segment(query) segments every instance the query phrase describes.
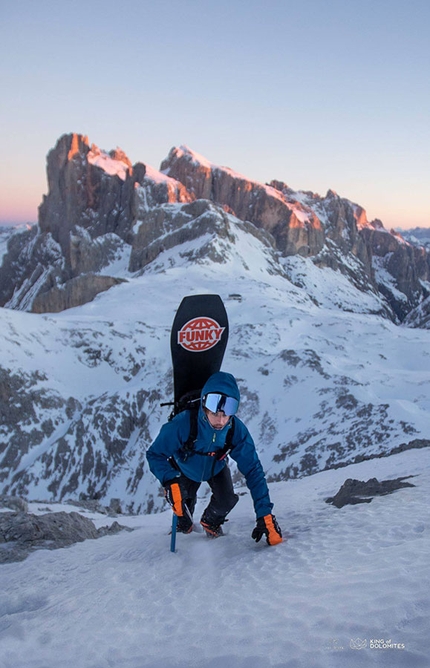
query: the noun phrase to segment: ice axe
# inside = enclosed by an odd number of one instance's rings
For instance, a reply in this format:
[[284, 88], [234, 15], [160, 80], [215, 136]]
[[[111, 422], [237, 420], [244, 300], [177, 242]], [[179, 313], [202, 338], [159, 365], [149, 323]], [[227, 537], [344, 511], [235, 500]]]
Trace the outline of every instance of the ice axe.
[[172, 515], [171, 542], [170, 543], [170, 550], [171, 552], [175, 552], [176, 540], [177, 526], [178, 518], [177, 516], [174, 512]]

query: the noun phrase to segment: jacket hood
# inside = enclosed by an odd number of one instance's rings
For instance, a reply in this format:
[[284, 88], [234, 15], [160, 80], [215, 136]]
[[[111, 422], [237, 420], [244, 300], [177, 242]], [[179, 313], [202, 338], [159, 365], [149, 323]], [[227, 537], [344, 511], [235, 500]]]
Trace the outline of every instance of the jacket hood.
[[232, 374], [220, 371], [212, 375], [207, 381], [202, 389], [201, 398], [202, 398], [209, 393], [220, 393], [240, 401], [240, 392], [236, 380]]

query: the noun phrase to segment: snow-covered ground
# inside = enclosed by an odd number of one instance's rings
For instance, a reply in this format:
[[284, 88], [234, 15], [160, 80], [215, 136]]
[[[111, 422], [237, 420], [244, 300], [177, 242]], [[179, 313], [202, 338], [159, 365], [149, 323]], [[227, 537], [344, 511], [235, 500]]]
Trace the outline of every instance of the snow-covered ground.
[[[221, 265], [210, 260], [190, 261], [202, 241], [191, 241], [164, 252], [139, 275], [127, 275], [128, 280], [82, 306], [56, 314], [32, 314], [0, 308], [0, 329], [3, 333], [0, 366], [17, 375], [22, 384], [33, 383], [39, 403], [33, 401], [35, 415], [26, 415], [2, 432], [5, 462], [18, 462], [3, 481], [4, 490], [29, 497], [55, 500], [101, 490], [106, 506], [112, 497], [120, 497], [125, 506], [139, 512], [150, 504], [156, 511], [163, 508], [156, 481], [146, 467], [145, 452], [170, 412], [158, 404], [172, 399], [169, 330], [179, 303], [185, 294], [217, 292], [224, 299], [230, 323], [230, 337], [222, 368], [237, 377], [242, 394], [239, 417], [245, 421], [257, 443], [265, 471], [271, 481], [308, 474], [332, 464], [385, 453], [415, 439], [427, 440], [430, 429], [430, 360], [428, 331], [397, 326], [378, 314], [382, 304], [379, 295], [359, 291], [337, 271], [316, 268], [310, 259], [290, 258], [277, 264], [270, 249], [232, 220], [236, 243], [228, 244], [221, 238], [214, 238], [211, 249], [226, 260]], [[147, 414], [144, 428], [134, 430], [121, 446], [121, 466], [111, 457], [107, 439], [123, 438], [120, 433], [132, 407], [141, 406], [129, 419], [137, 423], [136, 412]], [[83, 433], [107, 472], [100, 476], [95, 469], [84, 471], [88, 443], [78, 444], [78, 435]], [[55, 430], [34, 443], [31, 430], [51, 421]], [[115, 403], [118, 435], [105, 427]], [[71, 467], [61, 453], [65, 443], [78, 459]], [[30, 476], [17, 488], [11, 480], [17, 470]], [[53, 472], [48, 463], [53, 459], [66, 462]], [[65, 407], [70, 397], [76, 408], [66, 416]], [[53, 400], [47, 409], [42, 392]], [[135, 479], [136, 471], [143, 471], [141, 478]], [[13, 440], [13, 453], [6, 449]], [[138, 398], [143, 390], [148, 398]]]
[[[23, 562], [0, 567], [0, 668], [349, 668], [379, 666], [410, 668], [430, 666], [429, 508], [430, 450], [425, 448], [270, 485], [275, 512], [288, 540], [274, 548], [250, 540], [255, 519], [247, 488], [240, 488], [241, 500], [230, 516], [225, 538], [210, 542], [201, 532], [178, 536], [176, 554], [169, 552], [171, 511], [118, 518], [136, 530], [54, 551], [39, 550]], [[294, 258], [281, 262], [294, 284], [283, 275], [268, 249], [234, 225], [237, 243], [226, 250], [218, 240], [216, 248], [227, 259], [223, 265], [201, 261], [191, 264], [188, 259], [198, 248], [193, 241], [161, 254], [145, 271], [81, 307], [58, 314], [39, 315], [2, 309], [0, 315], [2, 334], [1, 364], [15, 373], [33, 374], [39, 389], [81, 402], [84, 408], [108, 394], [130, 401], [141, 388], [160, 392], [144, 409], [148, 416], [146, 436], [131, 434], [123, 465], [116, 470], [106, 494], [142, 505], [153, 493], [157, 511], [163, 507], [156, 480], [146, 470], [139, 484], [130, 493], [126, 481], [145, 459], [145, 449], [167, 416], [159, 407], [160, 399], [171, 399], [169, 334], [176, 307], [185, 294], [217, 292], [224, 298], [231, 325], [229, 343], [223, 367], [238, 377], [244, 395], [239, 414], [253, 433], [267, 475], [273, 480], [308, 451], [318, 457], [324, 443], [345, 445], [344, 459], [357, 454], [373, 456], [415, 438], [427, 440], [430, 427], [430, 362], [428, 330], [400, 328], [378, 315], [382, 303], [375, 293], [361, 293], [335, 271], [316, 269], [309, 260]], [[411, 475], [414, 486], [366, 503], [338, 509], [325, 503], [347, 478], [383, 480]], [[64, 417], [64, 405], [47, 409], [56, 431], [24, 454], [19, 466], [35, 473], [28, 498], [47, 498], [50, 480], [37, 463], [44, 453], [56, 453], [56, 444], [79, 416]], [[89, 418], [81, 427], [99, 448], [105, 448], [102, 434]], [[77, 507], [31, 501], [30, 511], [73, 510]], [[120, 253], [112, 273], [124, 275], [127, 261]], [[202, 486], [196, 514], [198, 518], [207, 500], [207, 487]], [[87, 513], [99, 527], [111, 522], [106, 516]], [[74, 498], [89, 484], [83, 476]], [[76, 433], [70, 428], [67, 436], [74, 447]], [[33, 424], [22, 424], [23, 435]]]
[[[254, 523], [251, 500], [245, 489], [226, 526], [226, 537], [210, 541], [201, 532], [178, 536], [176, 553], [169, 552], [170, 513], [118, 518], [136, 530], [82, 543], [67, 549], [34, 552], [26, 561], [0, 567], [0, 668], [348, 668], [377, 666], [424, 667], [430, 666], [430, 510], [428, 501], [430, 451], [424, 448], [325, 472], [304, 478], [270, 485], [275, 512], [288, 540], [276, 547], [253, 543], [250, 536]], [[382, 480], [411, 475], [412, 486], [362, 504], [335, 508], [324, 501], [334, 495], [347, 478]], [[46, 504], [30, 503], [31, 512], [46, 512]], [[98, 527], [108, 523], [105, 516], [90, 515]], [[204, 487], [195, 516], [205, 507]]]

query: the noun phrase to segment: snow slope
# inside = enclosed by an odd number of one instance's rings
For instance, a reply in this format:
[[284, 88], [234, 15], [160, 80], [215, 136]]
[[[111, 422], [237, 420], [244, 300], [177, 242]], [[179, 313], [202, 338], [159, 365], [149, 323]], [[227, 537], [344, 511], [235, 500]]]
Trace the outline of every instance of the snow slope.
[[[251, 500], [245, 489], [238, 489], [242, 499], [232, 512], [225, 537], [212, 541], [199, 532], [178, 536], [176, 554], [169, 552], [170, 513], [118, 519], [136, 531], [86, 542], [64, 550], [35, 552], [24, 562], [4, 565], [0, 571], [0, 668], [347, 668], [379, 666], [410, 668], [430, 666], [429, 626], [430, 604], [430, 511], [428, 501], [430, 451], [424, 448], [317, 474], [303, 479], [270, 485], [277, 516], [288, 540], [272, 549], [263, 542], [256, 544], [249, 538], [254, 524]], [[414, 486], [365, 503], [337, 509], [325, 503], [348, 477], [366, 480], [373, 476], [381, 480], [411, 475]], [[205, 503], [203, 487], [196, 513], [198, 519]], [[45, 505], [33, 503], [30, 510], [45, 513]], [[91, 515], [98, 526], [106, 524], [106, 517]]]
[[[0, 365], [16, 373], [26, 372], [36, 392], [51, 393], [57, 404], [44, 409], [42, 396], [36, 410], [39, 443], [32, 436], [33, 421], [13, 423], [9, 432], [4, 431], [5, 462], [8, 456], [7, 445], [20, 428], [20, 439], [30, 434], [28, 454], [16, 448], [8, 460], [21, 459], [14, 469], [29, 474], [20, 487], [12, 469], [3, 482], [6, 493], [23, 493], [31, 499], [58, 500], [96, 492], [108, 504], [111, 497], [120, 497], [125, 507], [141, 513], [144, 508], [163, 509], [157, 483], [146, 466], [145, 451], [170, 413], [158, 404], [172, 399], [169, 333], [175, 312], [184, 294], [217, 292], [224, 299], [230, 322], [230, 337], [223, 368], [237, 376], [242, 394], [240, 414], [254, 437], [269, 480], [273, 481], [305, 475], [340, 462], [352, 462], [356, 456], [373, 457], [430, 434], [430, 360], [428, 331], [399, 327], [378, 315], [381, 305], [378, 295], [359, 291], [337, 271], [316, 268], [310, 260], [295, 257], [278, 263], [271, 249], [232, 218], [230, 225], [231, 242], [209, 234], [207, 240], [190, 241], [160, 254], [140, 275], [127, 275], [128, 281], [98, 296], [92, 303], [57, 314], [40, 315], [0, 309], [0, 324], [3, 335]], [[101, 466], [85, 470], [86, 444]], [[52, 432], [45, 436], [41, 431], [44, 421], [51, 420]], [[74, 456], [73, 467], [63, 455], [65, 447]], [[66, 402], [75, 404], [75, 412], [66, 415]], [[117, 459], [109, 456], [121, 440]], [[125, 429], [131, 420], [137, 425], [129, 434]], [[199, 254], [206, 243], [209, 255]], [[117, 432], [109, 425], [112, 416]]]

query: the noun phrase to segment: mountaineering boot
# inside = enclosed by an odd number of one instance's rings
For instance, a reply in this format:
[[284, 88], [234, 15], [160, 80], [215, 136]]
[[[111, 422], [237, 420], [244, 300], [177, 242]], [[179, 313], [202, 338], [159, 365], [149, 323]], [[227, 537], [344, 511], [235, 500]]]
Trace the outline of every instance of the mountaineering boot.
[[228, 520], [224, 518], [211, 519], [204, 513], [200, 521], [201, 525], [205, 531], [207, 536], [211, 538], [216, 538], [224, 535], [221, 525]]

